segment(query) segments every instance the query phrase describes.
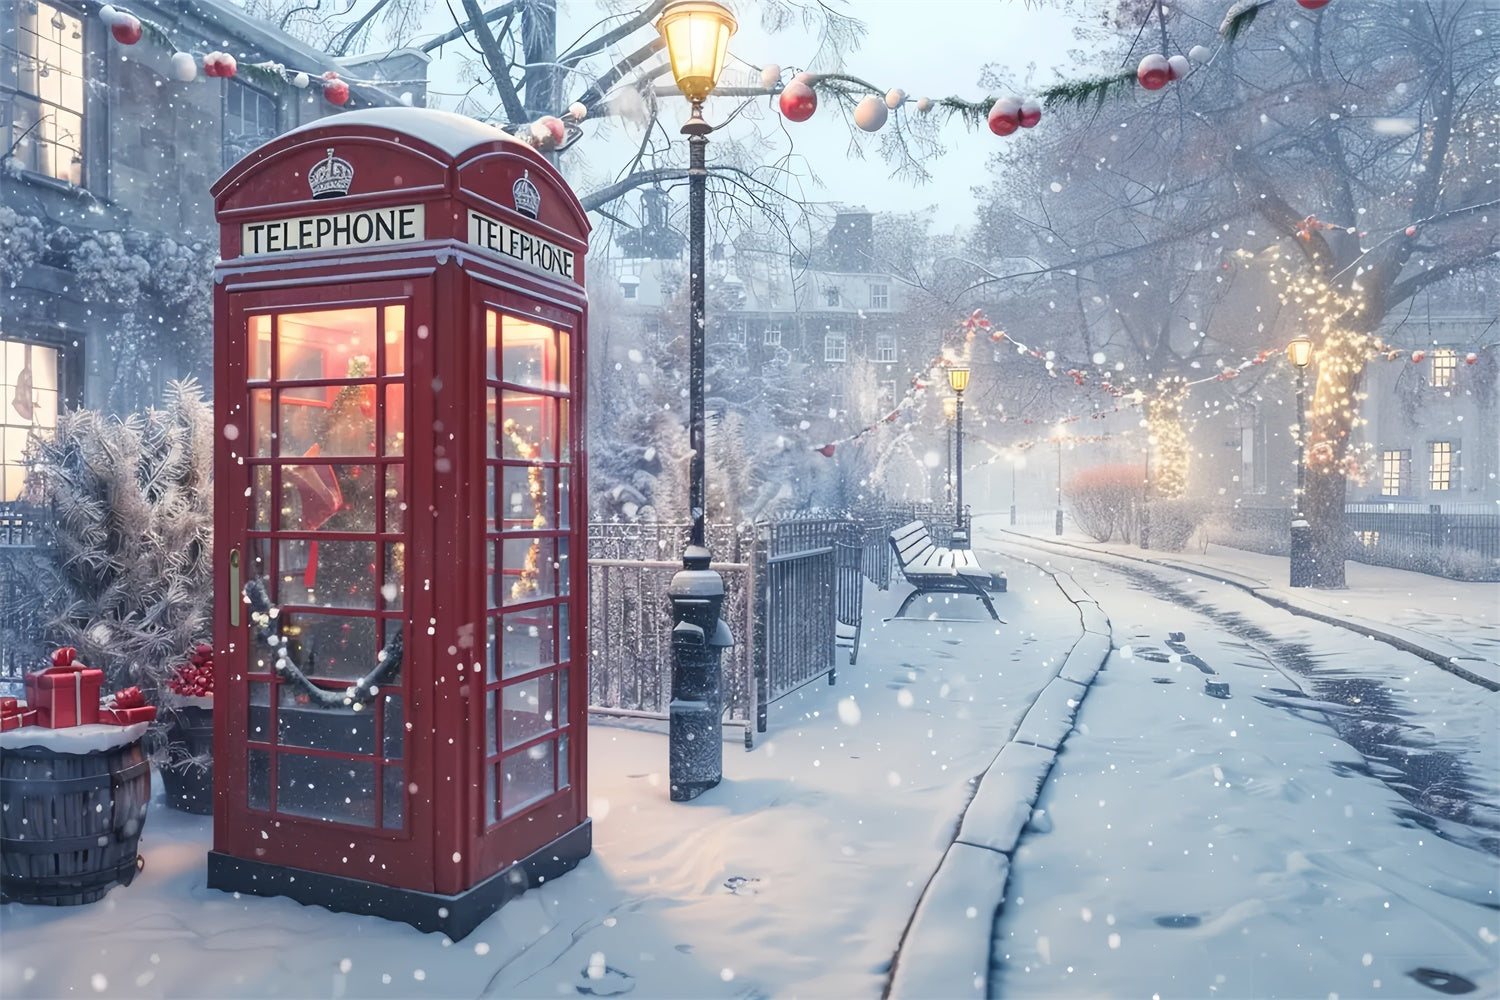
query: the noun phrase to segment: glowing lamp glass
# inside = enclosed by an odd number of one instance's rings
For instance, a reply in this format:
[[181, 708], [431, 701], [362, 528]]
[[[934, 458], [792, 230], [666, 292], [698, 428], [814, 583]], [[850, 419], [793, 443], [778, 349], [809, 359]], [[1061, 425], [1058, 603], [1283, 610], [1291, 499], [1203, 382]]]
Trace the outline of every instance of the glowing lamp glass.
[[1291, 341], [1287, 347], [1287, 356], [1290, 362], [1297, 368], [1304, 368], [1310, 363], [1313, 345], [1309, 338], [1300, 337]]
[[695, 103], [703, 101], [717, 84], [725, 63], [729, 39], [737, 30], [737, 21], [726, 7], [711, 0], [679, 0], [666, 7], [656, 25], [669, 53], [673, 75], [678, 87], [689, 100]]
[[970, 371], [969, 367], [950, 367], [947, 372], [950, 388], [957, 393], [965, 392], [969, 381]]
[[942, 408], [946, 419], [952, 421], [955, 419], [957, 406], [957, 396], [945, 396], [942, 400]]

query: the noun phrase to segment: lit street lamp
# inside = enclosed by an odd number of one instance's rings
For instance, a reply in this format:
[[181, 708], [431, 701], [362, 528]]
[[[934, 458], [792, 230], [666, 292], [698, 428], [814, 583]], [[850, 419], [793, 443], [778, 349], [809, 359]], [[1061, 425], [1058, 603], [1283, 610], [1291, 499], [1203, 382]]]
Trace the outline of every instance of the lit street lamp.
[[689, 139], [690, 247], [689, 426], [690, 448], [690, 539], [683, 555], [683, 569], [674, 576], [669, 589], [674, 625], [672, 637], [673, 672], [669, 721], [669, 764], [670, 796], [673, 801], [687, 801], [718, 784], [722, 777], [720, 657], [724, 648], [732, 644], [732, 635], [719, 615], [724, 595], [722, 576], [710, 569], [711, 556], [705, 541], [705, 423], [704, 419], [705, 227], [706, 146], [711, 128], [702, 116], [702, 102], [716, 87], [737, 22], [727, 8], [711, 0], [678, 0], [667, 5], [656, 25], [665, 43], [677, 85], [691, 103], [691, 115], [681, 131]]
[[954, 540], [967, 545], [968, 537], [968, 530], [963, 501], [963, 395], [969, 382], [970, 370], [967, 366], [949, 367], [947, 372], [949, 384], [956, 397], [955, 441], [956, 445], [956, 493], [955, 504], [956, 526]]
[[1016, 491], [1017, 475], [1018, 469], [1025, 466], [1025, 455], [1018, 452], [1011, 455], [1010, 462], [1012, 471], [1011, 482], [1010, 526], [1014, 527], [1017, 523], [1017, 510]]
[[943, 396], [941, 402], [942, 410], [945, 422], [946, 438], [944, 461], [945, 461], [943, 492], [943, 500], [944, 504], [952, 502], [954, 486], [953, 451], [953, 427], [957, 410], [957, 396]]
[[1305, 371], [1312, 358], [1313, 343], [1307, 337], [1297, 337], [1287, 345], [1287, 358], [1297, 370], [1297, 396], [1296, 403], [1298, 436], [1296, 452], [1296, 488], [1290, 535], [1289, 584], [1293, 587], [1311, 586], [1313, 574], [1311, 543], [1311, 528], [1305, 517], [1304, 502], [1306, 451], [1305, 403]]

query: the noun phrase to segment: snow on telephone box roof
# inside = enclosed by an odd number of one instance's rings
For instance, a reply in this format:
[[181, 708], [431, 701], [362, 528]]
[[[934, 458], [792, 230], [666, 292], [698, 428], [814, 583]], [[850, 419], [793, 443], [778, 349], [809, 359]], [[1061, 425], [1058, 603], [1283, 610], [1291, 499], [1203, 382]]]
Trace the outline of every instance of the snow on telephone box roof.
[[244, 157], [213, 184], [224, 262], [272, 255], [361, 250], [387, 244], [452, 239], [510, 263], [520, 262], [555, 279], [580, 285], [590, 226], [585, 211], [559, 172], [531, 145], [489, 124], [446, 111], [403, 107], [378, 107], [336, 114], [292, 129]]

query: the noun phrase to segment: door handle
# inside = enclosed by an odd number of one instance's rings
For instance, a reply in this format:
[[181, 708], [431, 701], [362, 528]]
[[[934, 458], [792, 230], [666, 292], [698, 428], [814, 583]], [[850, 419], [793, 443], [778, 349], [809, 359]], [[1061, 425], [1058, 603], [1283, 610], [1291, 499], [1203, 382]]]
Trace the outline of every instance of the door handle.
[[240, 579], [240, 553], [239, 549], [232, 549], [229, 556], [229, 624], [233, 627], [239, 627], [240, 623], [241, 588]]

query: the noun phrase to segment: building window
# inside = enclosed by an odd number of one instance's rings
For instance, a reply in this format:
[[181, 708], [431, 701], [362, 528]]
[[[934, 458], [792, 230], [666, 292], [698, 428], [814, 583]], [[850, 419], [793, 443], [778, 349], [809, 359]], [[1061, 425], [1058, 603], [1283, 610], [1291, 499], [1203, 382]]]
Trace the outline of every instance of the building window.
[[825, 289], [826, 304], [830, 307], [838, 307], [841, 303], [841, 295], [840, 290], [836, 287], [830, 286]]
[[1435, 388], [1451, 388], [1455, 383], [1458, 359], [1456, 351], [1448, 349], [1438, 349], [1432, 351], [1430, 356], [1432, 365], [1431, 372], [1431, 385]]
[[889, 286], [886, 284], [872, 284], [870, 287], [870, 307], [873, 309], [889, 309]]
[[276, 101], [272, 96], [237, 80], [228, 80], [224, 90], [223, 144], [222, 152], [225, 169], [232, 165], [279, 133]]
[[650, 342], [660, 343], [662, 334], [662, 326], [660, 318], [654, 317], [649, 317], [642, 320], [642, 328], [643, 338]]
[[1452, 487], [1452, 469], [1453, 443], [1446, 441], [1429, 442], [1430, 468], [1429, 488], [1434, 491], [1449, 491]]
[[896, 381], [881, 381], [879, 385], [879, 391], [877, 401], [883, 416], [888, 414], [891, 408], [896, 405]]
[[825, 334], [824, 351], [824, 358], [826, 362], [842, 362], [846, 361], [847, 341], [846, 334], [840, 331], [830, 331]]
[[621, 277], [621, 286], [623, 298], [627, 300], [636, 300], [639, 286], [639, 279], [633, 275], [626, 275]]
[[1382, 450], [1381, 457], [1381, 496], [1403, 496], [1409, 492], [1411, 459], [1410, 450]]
[[888, 334], [879, 334], [876, 339], [875, 361], [883, 363], [893, 363], [897, 361], [897, 349], [894, 335]]
[[830, 390], [828, 402], [830, 419], [836, 419], [844, 414], [846, 410], [846, 397], [844, 388], [835, 388]]
[[1365, 549], [1373, 549], [1378, 547], [1379, 541], [1379, 531], [1375, 530], [1365, 530], [1357, 532], [1357, 536]]
[[65, 9], [39, 0], [19, 4], [17, 81], [7, 145], [20, 162], [22, 168], [77, 185], [84, 184], [83, 157], [85, 71], [83, 22]]
[[768, 346], [780, 347], [782, 343], [782, 325], [780, 321], [767, 322], [763, 335], [763, 345]]
[[55, 430], [58, 410], [58, 352], [55, 348], [12, 341], [0, 341], [0, 423], [0, 500], [11, 502], [20, 498], [25, 472], [23, 461], [28, 435], [32, 432], [50, 435]]
[[727, 342], [734, 345], [744, 345], [746, 341], [746, 320], [741, 317], [730, 319], [725, 329], [725, 334]]

